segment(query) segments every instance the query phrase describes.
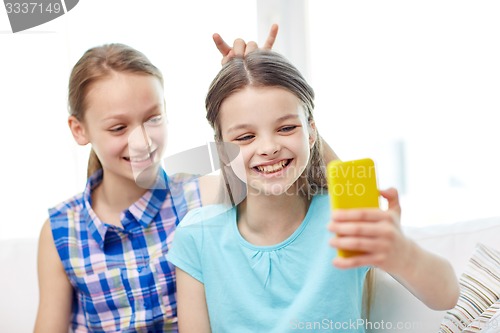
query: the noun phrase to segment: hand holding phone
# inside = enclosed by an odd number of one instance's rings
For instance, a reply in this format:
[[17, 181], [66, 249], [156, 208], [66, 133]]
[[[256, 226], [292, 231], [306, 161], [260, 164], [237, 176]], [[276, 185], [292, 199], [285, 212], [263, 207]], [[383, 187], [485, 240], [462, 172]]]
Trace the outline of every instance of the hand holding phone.
[[[327, 171], [328, 189], [332, 210], [339, 209], [372, 208], [379, 208], [379, 192], [377, 186], [375, 167], [374, 161], [370, 158], [348, 161], [332, 161], [327, 166]], [[342, 257], [349, 257], [360, 253], [353, 251], [349, 251], [338, 249], [338, 255]]]

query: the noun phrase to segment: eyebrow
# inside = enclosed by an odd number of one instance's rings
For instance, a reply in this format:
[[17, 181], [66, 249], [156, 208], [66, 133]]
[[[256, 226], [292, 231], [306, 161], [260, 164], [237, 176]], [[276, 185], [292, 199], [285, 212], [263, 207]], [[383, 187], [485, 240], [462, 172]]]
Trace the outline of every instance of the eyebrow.
[[[295, 114], [289, 114], [276, 119], [276, 123], [279, 123], [286, 120], [291, 119], [298, 119], [299, 117], [299, 115]], [[227, 132], [228, 133], [230, 133], [240, 129], [243, 129], [248, 128], [253, 126], [249, 124], [240, 124], [229, 128]]]

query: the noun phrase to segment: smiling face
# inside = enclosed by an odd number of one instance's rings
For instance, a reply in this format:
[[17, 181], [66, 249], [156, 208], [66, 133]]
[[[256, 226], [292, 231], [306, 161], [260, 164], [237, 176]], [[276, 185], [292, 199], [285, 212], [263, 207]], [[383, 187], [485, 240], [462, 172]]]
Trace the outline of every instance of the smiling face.
[[[241, 150], [241, 159], [235, 159], [231, 165], [238, 177], [247, 182], [248, 194], [280, 195], [294, 190], [297, 185], [297, 180], [303, 172], [309, 160], [310, 151], [315, 139], [310, 130], [314, 127], [314, 123], [308, 123], [303, 107], [298, 98], [286, 89], [275, 87], [247, 87], [225, 99], [220, 108], [220, 128], [223, 141], [237, 144]], [[236, 162], [242, 159], [242, 163]]]
[[124, 178], [128, 180], [137, 181], [137, 177], [147, 169], [150, 175], [149, 180], [153, 180], [157, 173], [166, 139], [164, 100], [162, 85], [155, 76], [117, 72], [113, 72], [110, 76], [98, 81], [91, 86], [86, 97], [86, 107], [83, 122], [70, 118], [70, 126], [74, 136], [79, 144], [91, 143], [93, 149], [101, 162], [106, 178]]

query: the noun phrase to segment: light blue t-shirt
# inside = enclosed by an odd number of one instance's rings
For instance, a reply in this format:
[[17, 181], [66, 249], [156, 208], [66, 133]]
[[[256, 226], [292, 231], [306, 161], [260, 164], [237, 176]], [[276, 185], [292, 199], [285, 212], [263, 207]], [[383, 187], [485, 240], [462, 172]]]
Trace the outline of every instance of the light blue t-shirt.
[[236, 209], [222, 206], [206, 206], [189, 212], [176, 230], [172, 247], [167, 256], [172, 263], [204, 284], [212, 332], [217, 333], [276, 332], [364, 332], [364, 323], [361, 319], [362, 288], [368, 267], [343, 270], [335, 268], [331, 262], [337, 252], [327, 244], [332, 236], [326, 227], [330, 219], [330, 207], [327, 195], [317, 195], [313, 199], [304, 220], [294, 233], [287, 240], [272, 246], [256, 246], [249, 243], [241, 236], [237, 227]]

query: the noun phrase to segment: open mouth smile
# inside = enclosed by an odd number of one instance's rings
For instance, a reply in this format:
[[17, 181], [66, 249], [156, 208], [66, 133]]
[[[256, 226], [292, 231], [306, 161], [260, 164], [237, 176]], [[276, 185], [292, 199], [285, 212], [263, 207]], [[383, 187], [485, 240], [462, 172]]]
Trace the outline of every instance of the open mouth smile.
[[152, 161], [155, 154], [155, 151], [154, 151], [150, 154], [148, 153], [144, 155], [136, 156], [124, 157], [122, 158], [128, 162], [137, 163], [148, 161]]
[[285, 159], [271, 165], [259, 165], [252, 168], [254, 170], [259, 173], [266, 174], [272, 174], [277, 173], [283, 170], [291, 163], [292, 159]]

